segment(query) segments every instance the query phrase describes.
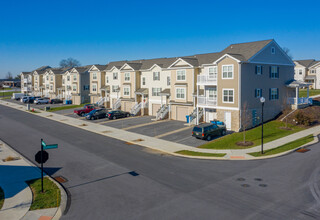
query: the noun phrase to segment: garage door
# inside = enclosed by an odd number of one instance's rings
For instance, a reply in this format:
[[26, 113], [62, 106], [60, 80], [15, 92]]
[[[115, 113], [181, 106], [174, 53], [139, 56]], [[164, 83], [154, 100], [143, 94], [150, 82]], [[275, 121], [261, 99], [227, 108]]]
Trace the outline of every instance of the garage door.
[[152, 115], [155, 116], [156, 116], [157, 112], [161, 106], [160, 104], [152, 104]]
[[132, 103], [130, 102], [124, 102], [124, 111], [130, 112], [131, 111]]
[[176, 120], [182, 121], [186, 121], [186, 115], [188, 115], [188, 107], [177, 107], [176, 116]]

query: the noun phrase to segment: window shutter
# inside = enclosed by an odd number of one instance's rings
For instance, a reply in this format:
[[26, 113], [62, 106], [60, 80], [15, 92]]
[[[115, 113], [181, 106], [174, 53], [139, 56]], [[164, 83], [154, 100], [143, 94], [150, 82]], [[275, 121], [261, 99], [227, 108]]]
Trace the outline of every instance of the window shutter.
[[279, 89], [277, 87], [277, 99], [279, 99]]
[[271, 78], [272, 65], [271, 67], [270, 65], [269, 70], [269, 78]]
[[255, 89], [255, 94], [254, 96], [256, 99], [257, 95], [257, 89]]
[[260, 67], [261, 71], [261, 76], [263, 73], [263, 66]]
[[263, 97], [262, 93], [262, 89], [260, 89], [260, 97]]
[[269, 88], [269, 100], [271, 100], [271, 88]]
[[258, 66], [255, 66], [255, 74], [257, 74], [257, 72]]
[[275, 77], [279, 78], [279, 65], [277, 68], [277, 76]]

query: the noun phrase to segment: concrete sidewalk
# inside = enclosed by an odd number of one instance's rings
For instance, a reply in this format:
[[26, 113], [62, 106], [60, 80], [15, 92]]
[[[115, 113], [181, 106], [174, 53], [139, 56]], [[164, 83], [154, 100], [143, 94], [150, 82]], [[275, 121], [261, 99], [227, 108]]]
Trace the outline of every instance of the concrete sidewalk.
[[[41, 177], [41, 172], [37, 167], [26, 160], [19, 154], [3, 142], [0, 139], [0, 187], [3, 189], [5, 197], [4, 203], [2, 208], [0, 211], [0, 219], [11, 220], [23, 219], [24, 220], [47, 219], [59, 219], [62, 213], [57, 211], [62, 208], [66, 202], [66, 194], [63, 189], [60, 185], [56, 183], [60, 189], [62, 197], [61, 198], [61, 207], [46, 209], [30, 211], [29, 210], [32, 203], [32, 199], [33, 197], [32, 192], [26, 181], [34, 179]], [[3, 160], [9, 157], [15, 158], [15, 160], [4, 162]]]
[[[174, 152], [185, 150], [206, 153], [220, 153], [227, 154], [221, 158], [203, 157], [185, 156], [187, 157], [209, 159], [256, 159], [270, 158], [271, 156], [265, 157], [261, 157], [257, 158], [247, 154], [260, 151], [261, 146], [258, 146], [246, 149], [232, 150], [225, 150], [205, 149], [197, 148], [148, 136], [119, 129], [91, 122], [69, 117], [51, 112], [40, 111], [40, 113], [29, 113], [38, 116], [76, 127], [95, 133], [138, 145], [160, 151], [170, 154], [178, 156], [183, 156]], [[266, 150], [278, 147], [286, 143], [294, 141], [298, 139], [306, 136], [312, 134], [316, 135], [320, 133], [320, 126], [316, 126], [276, 140], [268, 143], [264, 144], [264, 149]], [[26, 107], [13, 103], [0, 100], [0, 104], [19, 110], [25, 111]], [[273, 157], [279, 155], [274, 155]]]

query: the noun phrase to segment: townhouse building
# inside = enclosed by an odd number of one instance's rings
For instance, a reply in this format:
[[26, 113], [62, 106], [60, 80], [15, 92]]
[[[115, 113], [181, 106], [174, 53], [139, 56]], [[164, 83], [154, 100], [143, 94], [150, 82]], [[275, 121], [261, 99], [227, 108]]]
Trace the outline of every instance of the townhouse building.
[[[90, 88], [90, 75], [89, 71], [91, 67], [91, 64], [90, 66], [76, 67], [73, 68], [66, 74], [67, 78], [67, 82], [68, 80], [68, 76], [71, 76], [70, 82], [71, 86], [71, 97], [72, 103], [77, 105], [85, 103], [90, 102], [90, 96], [89, 98]], [[68, 83], [67, 86], [69, 85]]]
[[43, 75], [46, 71], [47, 70], [51, 68], [50, 66], [45, 66], [38, 68], [31, 72], [33, 77], [33, 89], [34, 95], [38, 96], [42, 96], [43, 94], [44, 89], [43, 80]]
[[21, 92], [27, 94], [31, 94], [33, 91], [33, 77], [31, 73], [32, 72], [22, 72], [20, 73], [21, 81]]
[[310, 87], [313, 89], [320, 89], [320, 61], [317, 61], [313, 59], [308, 59], [306, 60], [296, 60], [294, 61], [295, 65], [295, 73], [294, 78], [297, 80], [303, 81], [310, 84]]
[[64, 73], [70, 69], [71, 68], [48, 68], [43, 75], [42, 79], [43, 83], [43, 88], [44, 86], [43, 92], [43, 96], [50, 98], [60, 98], [61, 95], [60, 90], [61, 86], [62, 88], [62, 77]]
[[107, 67], [106, 65], [98, 65], [96, 64], [91, 66], [89, 70], [90, 90], [89, 97], [90, 95], [90, 102], [93, 103], [98, 103], [98, 105], [104, 105], [107, 107], [109, 107], [108, 93], [107, 87], [105, 84], [105, 71]]

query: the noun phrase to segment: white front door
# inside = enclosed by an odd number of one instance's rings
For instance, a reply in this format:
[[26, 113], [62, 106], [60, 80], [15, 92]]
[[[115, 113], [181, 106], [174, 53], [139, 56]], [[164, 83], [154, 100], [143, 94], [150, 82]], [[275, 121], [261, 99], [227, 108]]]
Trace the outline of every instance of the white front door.
[[225, 120], [226, 128], [227, 130], [231, 130], [231, 112], [225, 112], [225, 116], [224, 114], [225, 118], [224, 116]]

